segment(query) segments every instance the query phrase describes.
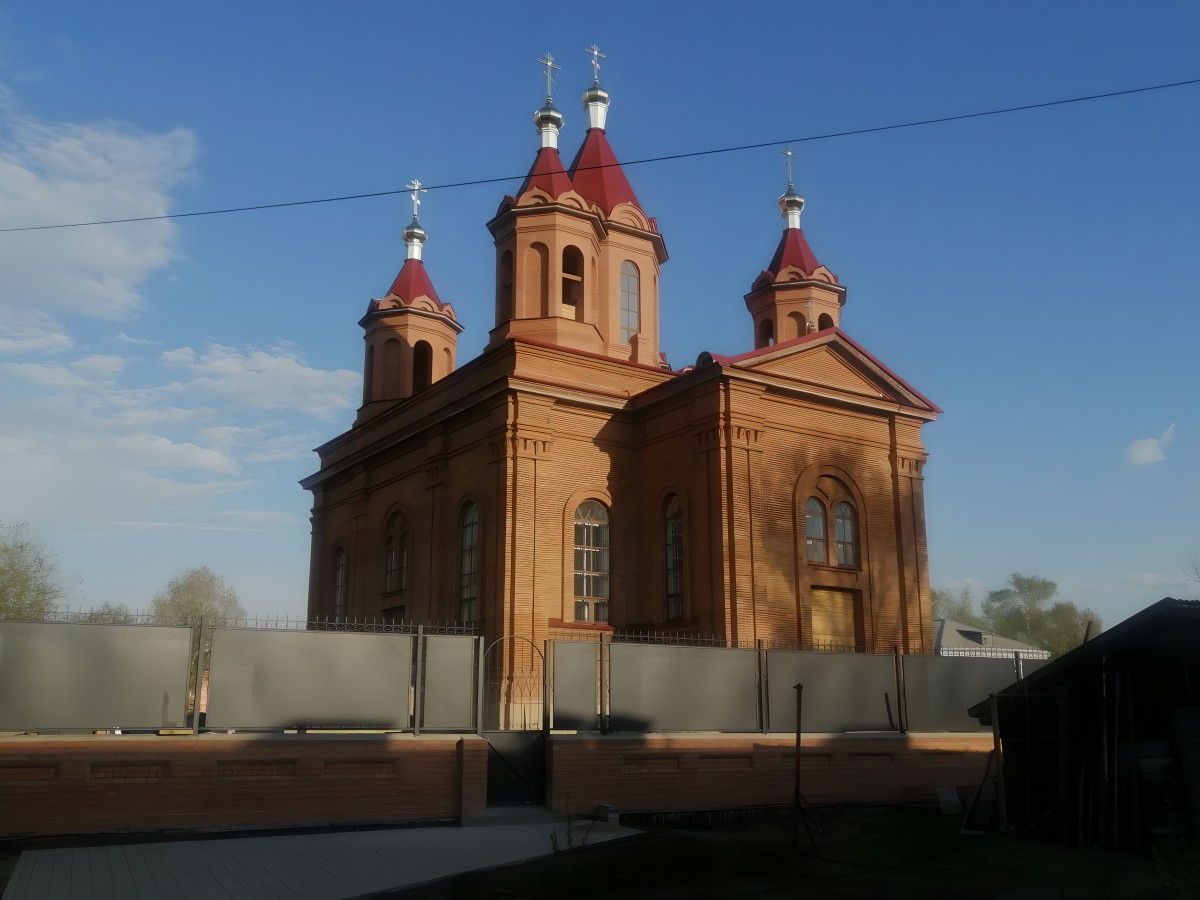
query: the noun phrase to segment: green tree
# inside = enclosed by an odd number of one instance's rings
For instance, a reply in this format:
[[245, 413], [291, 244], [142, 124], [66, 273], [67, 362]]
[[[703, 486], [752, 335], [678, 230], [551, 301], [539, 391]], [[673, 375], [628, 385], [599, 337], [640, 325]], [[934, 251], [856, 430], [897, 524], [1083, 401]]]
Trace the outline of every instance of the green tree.
[[983, 623], [980, 614], [975, 610], [972, 588], [968, 584], [960, 589], [959, 595], [955, 596], [951, 591], [941, 588], [934, 588], [931, 593], [932, 607], [932, 618], [937, 619], [948, 619], [981, 627]]
[[78, 621], [83, 623], [124, 624], [134, 623], [136, 617], [130, 612], [125, 604], [116, 605], [105, 603], [101, 606], [82, 612], [79, 616]]
[[27, 621], [40, 621], [53, 614], [66, 593], [59, 574], [56, 560], [42, 542], [28, 535], [26, 523], [0, 526], [0, 619]]
[[1010, 577], [1008, 586], [988, 593], [982, 602], [982, 624], [993, 633], [1018, 640], [1060, 655], [1065, 653], [1082, 643], [1088, 622], [1092, 621], [1098, 630], [1100, 618], [1089, 609], [1079, 609], [1073, 602], [1061, 601], [1050, 605], [1058, 590], [1056, 582], [1037, 576], [1027, 576], [1014, 572]]
[[153, 598], [151, 614], [154, 621], [159, 624], [178, 625], [194, 625], [199, 623], [202, 617], [206, 627], [223, 627], [245, 618], [246, 614], [233, 587], [206, 566], [188, 569], [168, 583], [167, 587]]

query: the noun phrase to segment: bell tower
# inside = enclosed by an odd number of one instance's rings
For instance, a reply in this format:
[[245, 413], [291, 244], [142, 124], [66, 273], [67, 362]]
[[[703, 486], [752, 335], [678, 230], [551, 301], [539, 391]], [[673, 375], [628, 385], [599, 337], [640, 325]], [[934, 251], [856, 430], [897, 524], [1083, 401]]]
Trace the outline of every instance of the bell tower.
[[450, 305], [440, 300], [424, 267], [422, 253], [427, 234], [418, 222], [419, 194], [426, 191], [415, 179], [407, 186], [412, 192], [413, 218], [402, 234], [408, 251], [405, 261], [386, 296], [371, 301], [367, 313], [358, 323], [364, 330], [365, 351], [363, 404], [356, 420], [360, 422], [399, 402], [422, 392], [455, 369], [457, 336], [463, 329]]
[[787, 189], [778, 202], [786, 227], [769, 266], [754, 280], [751, 292], [745, 295], [745, 303], [753, 319], [755, 349], [839, 326], [841, 308], [846, 302], [846, 289], [839, 285], [835, 275], [818, 262], [800, 227], [800, 217], [806, 202], [795, 190], [792, 175], [793, 152], [787, 147], [788, 182]]
[[546, 68], [547, 95], [545, 104], [533, 116], [540, 138], [539, 154], [516, 196], [505, 197], [495, 218], [488, 224], [497, 248], [496, 287], [496, 326], [490, 335], [489, 348], [511, 337], [520, 337], [648, 365], [658, 365], [658, 282], [660, 266], [667, 252], [653, 220], [645, 216], [604, 134], [610, 97], [598, 84], [600, 51], [592, 46], [593, 84], [582, 96], [590, 127], [570, 170], [565, 170], [558, 152], [558, 137], [565, 120], [553, 104], [554, 58], [549, 53], [538, 62]]

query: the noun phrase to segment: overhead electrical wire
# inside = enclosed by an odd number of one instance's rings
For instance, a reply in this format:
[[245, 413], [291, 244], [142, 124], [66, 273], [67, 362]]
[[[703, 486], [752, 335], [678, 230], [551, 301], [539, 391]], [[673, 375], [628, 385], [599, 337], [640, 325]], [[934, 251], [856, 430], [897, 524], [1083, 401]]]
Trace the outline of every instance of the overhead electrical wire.
[[[576, 171], [618, 165], [625, 167], [692, 158], [906, 129], [1067, 105], [1195, 85], [1200, 84], [1199, 78], [1122, 90], [974, 112], [798, 137], [659, 156], [597, 166], [581, 167]], [[95, 221], [0, 228], [0, 233], [23, 232], [99, 226], [229, 214], [331, 203], [398, 195], [411, 192], [408, 187], [390, 190], [217, 209]], [[520, 174], [424, 186], [427, 191], [444, 190], [499, 183], [524, 179], [525, 173]]]

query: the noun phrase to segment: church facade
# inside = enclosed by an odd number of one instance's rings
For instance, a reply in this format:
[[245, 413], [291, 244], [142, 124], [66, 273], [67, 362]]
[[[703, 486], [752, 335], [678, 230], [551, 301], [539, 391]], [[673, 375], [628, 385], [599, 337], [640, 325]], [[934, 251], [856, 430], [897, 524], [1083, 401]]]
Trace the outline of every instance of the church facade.
[[550, 101], [534, 115], [541, 144], [524, 183], [487, 224], [496, 247], [495, 321], [484, 353], [460, 366], [456, 361], [457, 313], [438, 297], [422, 257], [426, 235], [415, 213], [406, 231], [407, 258], [387, 295], [372, 302], [361, 322], [365, 337], [364, 400], [351, 429], [318, 448], [320, 469], [301, 483], [313, 493], [309, 615], [312, 619], [373, 617], [475, 625], [490, 642], [510, 638], [539, 647], [546, 638], [638, 629], [783, 645], [929, 652], [933, 642], [924, 514], [922, 429], [940, 410], [840, 330], [846, 290], [813, 253], [799, 224], [804, 202], [790, 183], [779, 203], [787, 224], [772, 259], [745, 294], [747, 351], [731, 357], [701, 352], [696, 364], [674, 372], [659, 350], [659, 283], [667, 247], [624, 174], [606, 135], [608, 96], [596, 79], [583, 97], [589, 128], [573, 163], [565, 166], [557, 148], [563, 118]]

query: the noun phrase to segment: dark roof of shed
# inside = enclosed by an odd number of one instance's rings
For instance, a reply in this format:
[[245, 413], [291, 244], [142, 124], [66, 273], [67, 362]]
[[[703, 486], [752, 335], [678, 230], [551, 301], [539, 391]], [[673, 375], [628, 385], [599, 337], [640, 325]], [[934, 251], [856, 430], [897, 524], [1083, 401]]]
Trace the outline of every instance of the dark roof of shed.
[[[1066, 654], [1049, 662], [1026, 677], [997, 692], [1001, 696], [1036, 692], [1041, 686], [1053, 684], [1071, 669], [1088, 663], [1102, 655], [1138, 649], [1160, 634], [1186, 635], [1200, 640], [1200, 601], [1179, 599], [1167, 597], [1138, 612]], [[969, 708], [968, 715], [985, 720], [990, 714], [989, 699], [985, 698]]]

